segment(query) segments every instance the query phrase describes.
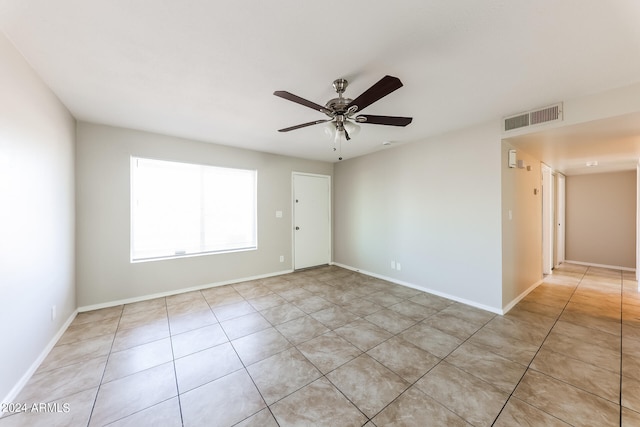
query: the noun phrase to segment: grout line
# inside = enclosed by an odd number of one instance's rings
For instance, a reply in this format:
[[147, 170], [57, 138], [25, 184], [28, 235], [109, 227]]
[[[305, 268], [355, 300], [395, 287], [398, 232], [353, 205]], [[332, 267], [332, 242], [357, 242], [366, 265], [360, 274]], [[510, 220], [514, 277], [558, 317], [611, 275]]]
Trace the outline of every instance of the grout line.
[[[570, 297], [569, 297], [549, 330], [547, 334], [541, 342], [533, 357], [527, 365], [525, 370], [523, 374], [518, 381], [509, 395], [503, 406], [496, 416], [492, 424], [492, 426], [496, 423], [501, 414], [504, 410], [507, 404], [512, 397], [518, 398], [513, 395], [516, 390], [529, 370], [531, 369], [531, 365], [537, 356], [546, 341], [564, 312], [567, 306], [573, 297], [580, 284], [584, 278], [589, 268], [587, 268], [573, 290]], [[536, 407], [539, 410], [557, 419], [560, 419], [553, 415], [546, 412], [541, 409]]]

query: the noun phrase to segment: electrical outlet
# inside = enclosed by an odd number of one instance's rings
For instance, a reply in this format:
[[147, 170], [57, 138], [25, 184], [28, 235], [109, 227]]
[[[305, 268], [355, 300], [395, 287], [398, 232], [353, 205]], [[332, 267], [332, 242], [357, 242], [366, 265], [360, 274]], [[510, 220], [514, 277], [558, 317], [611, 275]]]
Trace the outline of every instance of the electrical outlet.
[[396, 262], [392, 260], [391, 263], [391, 267], [392, 269], [396, 269]]
[[55, 305], [54, 304], [51, 308], [51, 321], [54, 321], [56, 319], [57, 315], [57, 310]]
[[401, 265], [398, 261], [396, 264], [396, 268], [399, 272], [401, 269]]
[[282, 254], [279, 258], [279, 260], [281, 263], [284, 262], [284, 257]]

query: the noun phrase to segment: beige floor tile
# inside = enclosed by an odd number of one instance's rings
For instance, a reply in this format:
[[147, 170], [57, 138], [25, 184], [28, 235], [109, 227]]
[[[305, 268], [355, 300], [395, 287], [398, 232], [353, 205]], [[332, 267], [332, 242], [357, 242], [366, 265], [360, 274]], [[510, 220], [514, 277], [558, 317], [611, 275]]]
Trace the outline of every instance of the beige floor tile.
[[257, 413], [247, 418], [243, 421], [235, 425], [234, 427], [279, 427], [277, 423], [270, 410], [265, 408], [261, 410]]
[[252, 313], [219, 323], [230, 340], [233, 340], [270, 327], [272, 325], [259, 313]]
[[330, 330], [320, 322], [309, 316], [305, 316], [276, 326], [276, 329], [289, 340], [292, 344], [297, 345], [323, 334]]
[[177, 427], [182, 427], [182, 420], [179, 402], [177, 397], [175, 397], [128, 416], [108, 425], [108, 427], [139, 427], [148, 426]]
[[118, 352], [110, 353], [103, 379], [103, 383], [111, 381], [169, 362], [173, 360], [171, 342], [169, 338], [160, 340]]
[[602, 368], [542, 348], [531, 364], [531, 368], [557, 379], [616, 403], [619, 402], [620, 392], [620, 376]]
[[247, 366], [270, 356], [291, 347], [291, 343], [279, 332], [274, 328], [269, 328], [232, 341], [232, 344], [243, 363]]
[[485, 323], [472, 323], [453, 314], [447, 313], [444, 310], [424, 320], [422, 323], [447, 334], [455, 337], [463, 341], [467, 339], [482, 327]]
[[514, 396], [545, 412], [562, 420], [572, 425], [580, 425], [615, 426], [619, 425], [619, 406], [604, 399], [533, 370], [529, 370], [514, 392]]
[[351, 312], [337, 305], [335, 305], [310, 314], [312, 317], [320, 322], [330, 329], [335, 329], [353, 321], [359, 318], [358, 316]]
[[225, 343], [175, 360], [175, 369], [179, 391], [183, 393], [243, 368], [242, 364], [236, 353], [230, 343]]
[[176, 396], [177, 392], [173, 363], [169, 362], [102, 385], [100, 387], [91, 418], [89, 426], [101, 426], [120, 419]]
[[38, 369], [41, 372], [66, 366], [82, 362], [109, 354], [114, 336], [110, 334], [68, 344], [56, 345], [47, 356]]
[[362, 351], [332, 331], [331, 331], [298, 345], [297, 348], [324, 374], [329, 372], [360, 355]]
[[437, 402], [426, 395], [415, 387], [411, 387], [376, 416], [372, 421], [378, 426], [399, 427], [411, 427], [428, 425], [453, 427], [458, 426], [463, 427], [471, 425], [461, 418]]
[[112, 351], [118, 351], [166, 338], [170, 336], [169, 325], [167, 319], [149, 324], [128, 329], [120, 329], [116, 334], [113, 344]]
[[230, 304], [218, 306], [213, 308], [212, 310], [216, 317], [219, 322], [221, 322], [256, 312], [256, 311], [250, 303], [246, 301], [241, 301]]
[[621, 427], [635, 427], [640, 426], [640, 413], [629, 409], [622, 406], [621, 423]]
[[218, 323], [218, 321], [209, 308], [202, 310], [169, 317], [170, 330], [172, 335], [179, 334], [213, 324]]
[[552, 332], [561, 334], [588, 342], [604, 348], [612, 350], [619, 353], [621, 344], [621, 338], [619, 334], [614, 335], [608, 333], [561, 320], [559, 320], [553, 328]]
[[152, 309], [130, 313], [122, 315], [118, 328], [118, 330], [134, 328], [154, 324], [157, 322], [168, 322], [168, 315], [166, 307], [157, 307]]
[[442, 362], [419, 380], [416, 385], [420, 390], [473, 425], [489, 426], [494, 421], [502, 408], [509, 395], [472, 375], [465, 372], [445, 362]]
[[517, 306], [504, 315], [504, 318], [509, 319], [515, 319], [520, 321], [525, 322], [537, 328], [541, 327], [547, 330], [551, 329], [556, 321], [556, 317], [551, 317], [530, 311], [521, 309]]
[[417, 323], [416, 321], [397, 312], [389, 309], [383, 309], [365, 317], [366, 320], [384, 329], [393, 334], [397, 334], [407, 329]]
[[237, 292], [247, 300], [266, 296], [273, 293], [271, 289], [265, 286], [258, 284], [250, 284], [245, 281], [246, 286], [233, 285]]
[[76, 323], [91, 323], [103, 321], [103, 320], [115, 317], [120, 317], [123, 312], [123, 305], [118, 305], [118, 306], [78, 313], [76, 317], [73, 322]]
[[185, 292], [165, 297], [167, 307], [169, 308], [170, 306], [179, 305], [185, 302], [194, 301], [202, 301], [204, 298], [200, 290], [194, 291]]
[[75, 364], [56, 369], [45, 371], [37, 371], [20, 393], [15, 401], [18, 402], [46, 402], [66, 397], [88, 389], [94, 389], [99, 386], [104, 372], [107, 360], [107, 355], [92, 359]]
[[508, 393], [512, 392], [524, 374], [526, 366], [509, 360], [487, 350], [469, 343], [464, 343], [448, 356], [445, 361], [454, 366], [483, 380], [501, 390]]
[[248, 367], [248, 371], [266, 403], [270, 405], [319, 378], [322, 374], [315, 366], [308, 361], [300, 351], [295, 348], [291, 348], [262, 360]]
[[337, 426], [346, 427], [361, 427], [368, 419], [341, 393], [326, 379], [323, 377], [274, 404], [271, 409], [280, 427], [296, 427], [300, 426], [331, 427]]
[[140, 302], [131, 303], [124, 305], [123, 310], [123, 314], [129, 314], [144, 311], [166, 307], [166, 299], [163, 297], [149, 300], [140, 301]]
[[431, 327], [422, 322], [408, 329], [400, 334], [400, 337], [422, 349], [440, 358], [444, 358], [462, 343], [463, 340]]
[[536, 327], [526, 322], [515, 319], [509, 319], [501, 316], [497, 316], [484, 326], [499, 335], [511, 337], [520, 340], [525, 341], [538, 346], [543, 342], [549, 332], [549, 328], [540, 327]]
[[570, 427], [570, 425], [514, 397], [511, 397], [493, 425], [493, 427], [543, 426], [548, 427]]
[[623, 347], [622, 360], [622, 375], [633, 379], [640, 380], [640, 354], [636, 353], [631, 354], [625, 353]]
[[373, 417], [409, 387], [410, 384], [365, 353], [328, 374], [327, 378], [352, 402], [368, 417]]
[[282, 305], [261, 311], [260, 313], [274, 326], [280, 324], [285, 323], [289, 321], [306, 315], [306, 313], [301, 310], [291, 303], [287, 303]]
[[366, 351], [386, 340], [393, 335], [376, 325], [364, 319], [359, 319], [335, 330], [336, 333], [361, 350]]
[[175, 317], [186, 314], [191, 313], [210, 310], [210, 306], [203, 297], [199, 296], [196, 298], [191, 298], [180, 302], [176, 301], [173, 303], [167, 303], [167, 312], [170, 317]]
[[374, 303], [381, 306], [386, 307], [396, 304], [405, 300], [405, 299], [392, 294], [386, 291], [379, 291], [366, 296], [365, 299]]
[[317, 295], [310, 294], [303, 297], [292, 300], [292, 303], [301, 310], [308, 314], [310, 314], [330, 307], [334, 306], [334, 304], [323, 298]]
[[235, 303], [244, 301], [244, 298], [234, 289], [230, 286], [223, 286], [219, 287], [216, 287], [203, 290], [202, 293], [203, 296], [209, 305], [213, 308], [220, 306], [227, 305]]
[[623, 376], [622, 379], [622, 397], [621, 402], [624, 407], [628, 408], [637, 412], [640, 412], [640, 403], [638, 397], [640, 394], [640, 381], [629, 377]]
[[413, 383], [441, 361], [440, 359], [428, 352], [419, 348], [397, 336], [382, 343], [368, 351], [367, 354], [369, 355], [408, 382]]
[[431, 308], [429, 308], [411, 301], [403, 301], [396, 304], [390, 306], [387, 308], [396, 312], [417, 322], [421, 321], [432, 315], [437, 313], [439, 311]]
[[620, 335], [621, 329], [619, 320], [607, 318], [602, 318], [591, 314], [572, 311], [564, 311], [561, 315], [559, 319], [568, 322], [585, 327], [615, 335], [615, 334]]
[[538, 346], [525, 341], [520, 340], [507, 336], [497, 334], [489, 328], [483, 327], [470, 338], [467, 342], [471, 343], [517, 363], [524, 365], [528, 365], [534, 357], [539, 348]]
[[105, 335], [115, 335], [119, 321], [119, 317], [111, 317], [98, 322], [82, 323], [73, 322], [68, 328], [57, 343], [57, 345], [67, 344], [92, 338]]
[[534, 313], [553, 318], [555, 319], [559, 317], [564, 307], [556, 307], [535, 302], [531, 301], [525, 299], [518, 303], [514, 309], [518, 308], [524, 310]]
[[180, 358], [185, 356], [229, 341], [225, 333], [220, 324], [214, 324], [201, 328], [175, 335], [171, 337], [174, 358]]
[[289, 302], [308, 298], [314, 296], [312, 293], [305, 289], [301, 288], [287, 288], [289, 289], [282, 290], [277, 292], [280, 296]]
[[87, 426], [97, 391], [96, 387], [53, 401], [45, 401], [41, 403], [51, 403], [53, 410], [49, 412], [30, 411], [18, 413], [0, 418], [0, 426], [5, 427], [54, 427]]
[[202, 426], [206, 425], [217, 426], [231, 426], [255, 414], [266, 407], [263, 400], [248, 374], [242, 369], [185, 393], [180, 396], [184, 426]]
[[590, 342], [585, 341], [582, 339], [569, 336], [552, 331], [541, 348], [565, 355], [608, 370], [614, 373], [619, 373], [621, 356], [619, 351], [612, 350]]
[[286, 300], [276, 294], [273, 293], [247, 300], [255, 310], [259, 311], [278, 306], [286, 303]]
[[435, 310], [439, 311], [444, 309], [454, 302], [445, 298], [430, 294], [426, 293], [422, 293], [415, 296], [408, 299], [408, 300], [413, 302]]
[[383, 309], [384, 307], [367, 300], [361, 299], [355, 299], [357, 300], [352, 300], [347, 303], [342, 305], [342, 307], [355, 314], [358, 316], [363, 317], [376, 312]]

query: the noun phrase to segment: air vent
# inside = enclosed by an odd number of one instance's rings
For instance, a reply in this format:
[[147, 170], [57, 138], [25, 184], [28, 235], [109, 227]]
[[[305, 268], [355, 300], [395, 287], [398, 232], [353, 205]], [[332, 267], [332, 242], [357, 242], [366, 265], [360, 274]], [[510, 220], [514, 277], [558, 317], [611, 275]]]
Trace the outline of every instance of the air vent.
[[534, 110], [505, 118], [504, 121], [504, 132], [535, 125], [563, 120], [562, 103], [558, 103], [544, 108]]

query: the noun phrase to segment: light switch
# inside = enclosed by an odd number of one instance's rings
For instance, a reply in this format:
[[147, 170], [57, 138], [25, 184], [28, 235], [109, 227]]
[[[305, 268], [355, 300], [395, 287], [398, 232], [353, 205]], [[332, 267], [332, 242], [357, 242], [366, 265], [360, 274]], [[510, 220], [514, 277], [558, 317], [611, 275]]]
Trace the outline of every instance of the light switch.
[[275, 216], [276, 214], [276, 218], [282, 218], [283, 214], [282, 211], [276, 211]]

